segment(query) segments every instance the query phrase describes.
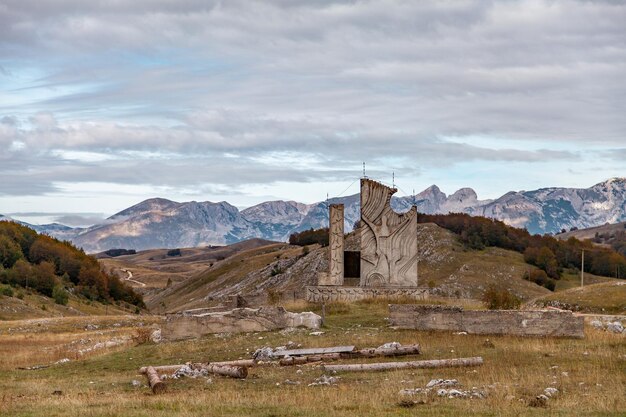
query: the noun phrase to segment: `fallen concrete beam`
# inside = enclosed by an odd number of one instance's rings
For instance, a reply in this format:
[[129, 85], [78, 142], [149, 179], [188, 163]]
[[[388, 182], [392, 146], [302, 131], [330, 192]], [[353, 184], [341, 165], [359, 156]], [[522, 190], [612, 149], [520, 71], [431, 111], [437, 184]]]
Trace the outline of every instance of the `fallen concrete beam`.
[[432, 368], [455, 367], [478, 366], [483, 364], [483, 357], [471, 357], [469, 358], [441, 359], [435, 360], [427, 360], [403, 362], [387, 362], [381, 363], [351, 364], [323, 365], [324, 371], [333, 372], [362, 372], [381, 371], [403, 369], [419, 369]]

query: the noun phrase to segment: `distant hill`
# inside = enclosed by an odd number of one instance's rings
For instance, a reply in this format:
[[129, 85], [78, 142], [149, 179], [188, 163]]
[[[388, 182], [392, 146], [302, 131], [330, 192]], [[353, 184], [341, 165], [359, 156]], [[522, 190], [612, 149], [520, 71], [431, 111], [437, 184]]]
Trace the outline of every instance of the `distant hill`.
[[[576, 230], [556, 235], [557, 239], [566, 240], [572, 237], [582, 240], [589, 240], [594, 244], [599, 246], [611, 248], [626, 258], [626, 221], [614, 224], [608, 224], [596, 227]], [[623, 271], [623, 275], [619, 275], [626, 277], [626, 271]]]
[[609, 224], [604, 224], [599, 226], [582, 229], [573, 230], [562, 233], [556, 234], [555, 237], [562, 240], [566, 240], [571, 237], [574, 237], [580, 240], [584, 240], [593, 239], [598, 235], [612, 235], [619, 232], [626, 231], [626, 222], [619, 222], [621, 223]]
[[[85, 228], [73, 229], [57, 225], [36, 226], [38, 232], [72, 241], [89, 253], [115, 248], [142, 250], [156, 248], [170, 248], [228, 244], [256, 237], [271, 240], [286, 241], [291, 233], [328, 226], [328, 204], [341, 203], [345, 204], [345, 230], [350, 232], [359, 218], [359, 195], [355, 194], [309, 205], [292, 201], [275, 201], [265, 202], [241, 211], [227, 202], [176, 202], [160, 198], [149, 199], [113, 215], [100, 224]], [[464, 213], [501, 220], [510, 225], [527, 229], [531, 234], [558, 233], [563, 229], [585, 228], [626, 221], [626, 178], [613, 178], [585, 189], [569, 188], [547, 188], [531, 191], [510, 192], [495, 200], [479, 200], [475, 191], [470, 188], [463, 188], [448, 196], [434, 185], [414, 196], [393, 197], [391, 203], [396, 211], [406, 211], [415, 203], [419, 212], [426, 214]]]

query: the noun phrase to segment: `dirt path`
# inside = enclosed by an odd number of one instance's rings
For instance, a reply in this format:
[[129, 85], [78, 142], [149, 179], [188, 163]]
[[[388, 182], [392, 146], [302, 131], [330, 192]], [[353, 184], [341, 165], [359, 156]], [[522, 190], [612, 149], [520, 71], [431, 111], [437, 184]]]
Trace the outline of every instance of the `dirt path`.
[[143, 287], [147, 286], [146, 285], [145, 283], [132, 279], [133, 275], [131, 271], [126, 269], [120, 269], [124, 272], [128, 274], [126, 278], [125, 277], [125, 281], [127, 281], [135, 283]]

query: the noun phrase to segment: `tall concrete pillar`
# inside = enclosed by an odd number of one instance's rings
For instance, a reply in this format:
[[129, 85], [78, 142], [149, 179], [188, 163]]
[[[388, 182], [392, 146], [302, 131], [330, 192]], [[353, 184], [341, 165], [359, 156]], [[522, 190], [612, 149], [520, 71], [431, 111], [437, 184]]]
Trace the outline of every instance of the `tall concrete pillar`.
[[320, 285], [343, 285], [344, 281], [344, 204], [331, 204], [329, 208], [329, 275], [323, 279], [324, 283], [320, 282]]

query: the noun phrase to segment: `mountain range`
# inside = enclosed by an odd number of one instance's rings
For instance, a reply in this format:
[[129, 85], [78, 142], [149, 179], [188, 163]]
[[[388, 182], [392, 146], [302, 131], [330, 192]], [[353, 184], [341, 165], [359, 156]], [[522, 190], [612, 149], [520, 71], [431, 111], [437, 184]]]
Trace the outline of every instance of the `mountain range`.
[[[341, 203], [345, 205], [345, 231], [351, 231], [360, 216], [359, 193], [312, 204], [281, 200], [264, 202], [241, 211], [227, 202], [177, 202], [160, 198], [149, 199], [115, 214], [101, 223], [85, 228], [73, 228], [58, 224], [31, 226], [36, 230], [64, 240], [69, 240], [87, 252], [98, 252], [113, 248], [123, 248], [141, 250], [155, 248], [171, 248], [229, 244], [251, 238], [286, 241], [291, 233], [312, 228], [326, 227], [328, 223], [328, 204]], [[501, 220], [510, 225], [526, 229], [532, 233], [559, 233], [562, 229], [585, 228], [626, 220], [626, 178], [612, 178], [586, 189], [568, 188], [546, 188], [530, 191], [510, 192], [495, 200], [479, 200], [475, 191], [470, 188], [463, 188], [448, 196], [434, 185], [414, 196], [392, 198], [392, 208], [402, 213], [415, 204], [419, 212], [430, 214], [441, 214], [459, 212]], [[1, 215], [0, 220], [12, 220]]]

